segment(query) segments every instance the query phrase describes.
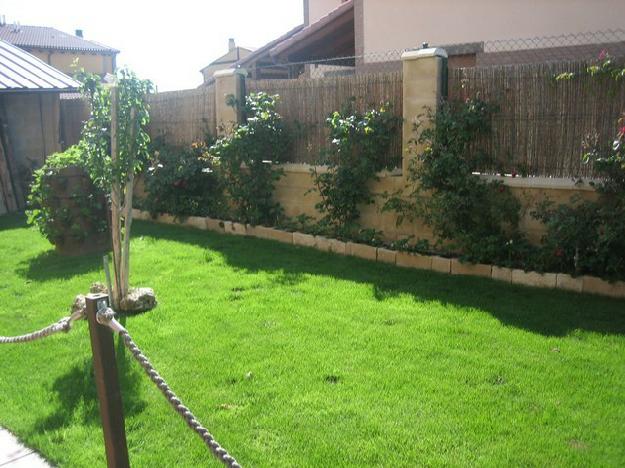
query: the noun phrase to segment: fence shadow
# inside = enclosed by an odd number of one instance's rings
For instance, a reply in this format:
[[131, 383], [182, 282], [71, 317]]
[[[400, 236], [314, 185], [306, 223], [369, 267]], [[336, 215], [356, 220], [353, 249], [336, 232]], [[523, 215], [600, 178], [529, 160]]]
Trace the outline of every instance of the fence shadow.
[[247, 272], [270, 272], [278, 277], [290, 278], [289, 284], [300, 282], [309, 274], [330, 276], [339, 280], [347, 280], [371, 285], [376, 299], [381, 301], [401, 295], [410, 295], [414, 301], [422, 302], [433, 301], [481, 310], [489, 313], [503, 324], [520, 328], [546, 336], [563, 336], [575, 330], [582, 330], [608, 334], [625, 334], [625, 310], [624, 301], [594, 296], [516, 286], [481, 278], [446, 275], [370, 262], [356, 258], [346, 257], [254, 238], [241, 238], [173, 226], [158, 225], [153, 223], [137, 222], [134, 234], [168, 239], [191, 244], [220, 253], [229, 265]]
[[[99, 405], [95, 383], [92, 359], [88, 357], [80, 364], [75, 365], [54, 381], [51, 387], [51, 392], [56, 403], [56, 407], [52, 413], [36, 422], [33, 429], [35, 434], [68, 426], [78, 420], [83, 425], [100, 425]], [[140, 369], [129, 362], [122, 348], [122, 353], [118, 350], [117, 354], [118, 372], [123, 402], [124, 416], [131, 416], [141, 413], [148, 404], [141, 397], [141, 381], [143, 377]]]

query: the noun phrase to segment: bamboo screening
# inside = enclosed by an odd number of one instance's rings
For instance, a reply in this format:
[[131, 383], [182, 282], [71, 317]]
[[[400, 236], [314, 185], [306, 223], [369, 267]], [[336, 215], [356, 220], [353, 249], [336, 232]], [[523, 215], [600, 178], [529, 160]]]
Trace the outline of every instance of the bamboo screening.
[[196, 141], [204, 140], [207, 134], [216, 136], [215, 92], [214, 84], [195, 89], [159, 93], [148, 96], [148, 100], [150, 116], [149, 132], [152, 139], [162, 138], [164, 143], [173, 146], [187, 146]]
[[[608, 78], [589, 77], [585, 72], [588, 63], [563, 62], [452, 69], [448, 73], [448, 92], [450, 100], [462, 100], [478, 96], [498, 107], [492, 118], [492, 132], [477, 141], [471, 150], [475, 155], [485, 153], [488, 157], [481, 160], [475, 169], [485, 173], [517, 173], [521, 175], [559, 177], [593, 177], [593, 164], [583, 164], [583, 140], [594, 132], [607, 150], [616, 133], [618, 120], [625, 108], [625, 79], [618, 82]], [[246, 80], [246, 93], [262, 91], [280, 95], [278, 110], [291, 130], [293, 140], [289, 162], [315, 163], [329, 143], [326, 119], [333, 111], [342, 109], [353, 97], [355, 106], [360, 111], [386, 101], [391, 102], [395, 115], [402, 116], [403, 83], [401, 71], [312, 79], [276, 80]], [[159, 93], [148, 97], [151, 119], [149, 131], [152, 138], [163, 137], [164, 143], [176, 146], [186, 146], [205, 137], [206, 133], [216, 135], [215, 91], [214, 84], [196, 89]], [[391, 149], [386, 157], [388, 166], [400, 166], [402, 154], [401, 128], [398, 128], [393, 138]], [[64, 124], [71, 127], [70, 121], [81, 127], [81, 104], [71, 103], [60, 108], [67, 117]], [[554, 76], [570, 71], [576, 75], [573, 79], [556, 81]]]
[[[625, 108], [625, 86], [622, 80], [618, 82], [608, 77], [592, 77], [585, 73], [588, 63], [563, 62], [456, 69], [449, 69], [449, 99], [461, 100], [477, 97], [496, 105], [498, 109], [492, 117], [492, 132], [474, 145], [473, 152], [484, 151], [489, 155], [478, 167], [479, 172], [492, 173], [517, 173], [521, 175], [559, 177], [590, 177], [594, 175], [592, 164], [584, 164], [582, 160], [583, 143], [587, 136], [595, 132], [606, 151], [616, 135], [618, 120]], [[567, 80], [555, 80], [556, 75], [567, 72], [574, 72], [574, 78]]]
[[[292, 145], [290, 162], [315, 163], [324, 149], [328, 147], [328, 131], [326, 120], [332, 112], [342, 109], [353, 98], [356, 110], [363, 111], [384, 102], [391, 103], [393, 112], [401, 118], [403, 93], [402, 72], [396, 71], [387, 73], [361, 74], [348, 76], [313, 79], [281, 80], [247, 80], [246, 85], [247, 93], [263, 91], [272, 94], [278, 94], [280, 98], [277, 109], [291, 130], [294, 137]], [[402, 145], [401, 136], [401, 125], [394, 134], [389, 154], [385, 156], [389, 167], [401, 166]]]

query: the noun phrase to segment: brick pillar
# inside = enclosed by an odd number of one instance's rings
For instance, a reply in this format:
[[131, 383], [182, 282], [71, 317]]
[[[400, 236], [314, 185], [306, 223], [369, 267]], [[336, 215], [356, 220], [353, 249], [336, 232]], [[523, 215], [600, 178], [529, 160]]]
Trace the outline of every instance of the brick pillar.
[[[216, 114], [217, 132], [218, 136], [222, 136], [232, 130], [233, 126], [241, 122], [241, 115], [240, 106], [244, 105], [245, 95], [245, 77], [247, 73], [244, 69], [226, 69], [214, 72], [215, 84], [215, 98]], [[230, 96], [234, 97], [240, 105], [238, 109], [227, 104]]]
[[[402, 167], [404, 177], [407, 177], [410, 161], [415, 158], [414, 148], [410, 149], [409, 142], [417, 136], [414, 131], [414, 125], [419, 115], [424, 114], [428, 108], [435, 112], [446, 92], [446, 80], [447, 54], [445, 50], [437, 48], [426, 48], [423, 49], [405, 52], [402, 56], [403, 70], [403, 124], [402, 147], [403, 152]], [[421, 129], [429, 123], [424, 120]]]

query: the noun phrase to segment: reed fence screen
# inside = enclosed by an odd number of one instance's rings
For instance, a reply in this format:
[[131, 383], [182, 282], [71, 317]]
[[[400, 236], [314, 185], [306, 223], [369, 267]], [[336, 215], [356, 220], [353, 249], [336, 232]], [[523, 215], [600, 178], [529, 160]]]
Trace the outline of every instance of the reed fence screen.
[[[582, 161], [584, 141], [594, 134], [607, 152], [619, 128], [618, 121], [625, 110], [625, 81], [589, 75], [585, 71], [591, 62], [573, 62], [568, 61], [464, 68], [449, 68], [448, 73], [448, 93], [450, 101], [478, 97], [498, 107], [492, 118], [492, 132], [475, 143], [471, 149], [473, 155], [486, 154], [476, 164], [476, 170], [483, 173], [575, 178], [595, 176], [593, 166]], [[289, 162], [316, 164], [329, 144], [326, 121], [332, 112], [340, 110], [353, 99], [354, 107], [361, 111], [388, 101], [396, 115], [401, 117], [403, 108], [403, 77], [401, 71], [315, 78], [246, 80], [246, 93], [262, 91], [280, 96], [278, 110], [291, 130], [293, 138]], [[214, 84], [196, 89], [158, 93], [148, 97], [151, 119], [149, 130], [152, 139], [161, 137], [167, 145], [185, 146], [217, 133]], [[89, 115], [84, 99], [61, 100], [61, 138], [64, 148], [78, 141], [83, 122]], [[390, 151], [385, 157], [387, 168], [401, 167], [402, 149], [401, 127], [394, 132]], [[574, 77], [568, 80], [555, 80], [561, 73], [573, 73]]]
[[[582, 160], [584, 140], [590, 135], [596, 135], [607, 152], [616, 134], [619, 120], [625, 109], [625, 80], [616, 81], [607, 77], [589, 76], [585, 71], [590, 62], [561, 62], [453, 69], [449, 69], [448, 82], [449, 98], [459, 100], [478, 97], [497, 106], [499, 110], [492, 116], [492, 133], [476, 143], [471, 151], [483, 151], [489, 156], [477, 167], [480, 172], [495, 174], [516, 172], [520, 175], [560, 177], [592, 177], [594, 173], [592, 164], [584, 164]], [[575, 75], [571, 80], [555, 80], [556, 75], [571, 72]]]
[[195, 89], [157, 93], [149, 96], [148, 100], [150, 116], [149, 132], [152, 139], [161, 138], [165, 144], [175, 146], [187, 146], [196, 141], [203, 141], [207, 134], [216, 136], [216, 127], [215, 94], [214, 85], [211, 85]]
[[[392, 110], [398, 117], [402, 115], [403, 83], [401, 71], [313, 79], [271, 80], [246, 80], [246, 88], [248, 93], [263, 91], [272, 94], [278, 94], [280, 98], [277, 109], [291, 130], [293, 137], [290, 162], [314, 164], [318, 162], [323, 150], [329, 146], [328, 140], [329, 132], [325, 122], [332, 112], [343, 109], [353, 98], [355, 110], [364, 111], [387, 101], [392, 105]], [[401, 125], [395, 132], [389, 153], [384, 155], [387, 168], [401, 167]]]

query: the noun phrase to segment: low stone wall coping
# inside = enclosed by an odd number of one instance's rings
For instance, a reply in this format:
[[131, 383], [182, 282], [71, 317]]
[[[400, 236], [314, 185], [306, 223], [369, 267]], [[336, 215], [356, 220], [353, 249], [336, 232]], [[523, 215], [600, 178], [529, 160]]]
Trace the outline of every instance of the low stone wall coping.
[[[572, 190], [587, 191], [592, 192], [596, 189], [591, 185], [592, 179], [586, 179], [574, 180], [570, 178], [540, 177], [523, 177], [501, 176], [482, 174], [475, 174], [476, 176], [489, 181], [500, 181], [509, 187], [513, 187], [535, 189]], [[328, 172], [328, 167], [324, 165], [318, 165], [316, 166], [305, 163], [283, 163], [275, 166], [283, 169], [286, 173], [303, 174], [309, 174], [313, 168], [319, 173], [324, 173]], [[387, 170], [381, 171], [375, 175], [379, 178], [396, 177], [402, 177], [402, 172], [401, 168], [397, 168], [391, 171]]]
[[594, 192], [595, 188], [590, 184], [591, 180], [583, 179], [576, 181], [569, 178], [532, 177], [517, 177], [505, 176], [483, 175], [479, 175], [480, 178], [490, 181], [501, 181], [507, 186], [512, 187], [538, 189], [567, 190], [577, 190]]

